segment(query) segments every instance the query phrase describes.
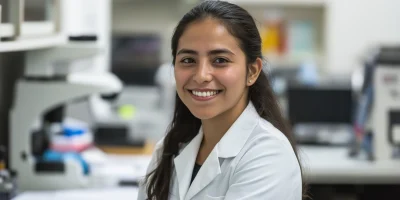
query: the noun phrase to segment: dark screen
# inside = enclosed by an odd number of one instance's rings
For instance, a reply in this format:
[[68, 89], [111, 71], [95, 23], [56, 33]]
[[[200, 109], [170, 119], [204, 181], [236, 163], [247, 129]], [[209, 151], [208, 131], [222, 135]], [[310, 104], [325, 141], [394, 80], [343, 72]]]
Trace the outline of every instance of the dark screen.
[[113, 35], [112, 42], [112, 49], [111, 56], [112, 64], [111, 71], [127, 85], [154, 85], [154, 77], [157, 70], [161, 63], [161, 43], [160, 38], [156, 35], [144, 34], [142, 35]]
[[350, 89], [338, 89], [316, 88], [289, 88], [287, 93], [288, 99], [288, 103], [289, 119], [292, 125], [299, 123], [329, 123], [333, 124], [340, 123], [352, 123], [352, 109], [353, 105], [352, 101], [352, 93]]

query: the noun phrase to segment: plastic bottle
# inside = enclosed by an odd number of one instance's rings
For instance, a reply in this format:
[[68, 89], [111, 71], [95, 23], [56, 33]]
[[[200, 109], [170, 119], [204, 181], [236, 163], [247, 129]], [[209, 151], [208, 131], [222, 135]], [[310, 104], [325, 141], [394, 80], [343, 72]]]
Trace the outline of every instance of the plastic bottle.
[[264, 23], [261, 31], [262, 43], [262, 50], [263, 54], [272, 55], [280, 55], [285, 53], [287, 48], [286, 39], [286, 30], [282, 12], [279, 10], [267, 10], [264, 15]]

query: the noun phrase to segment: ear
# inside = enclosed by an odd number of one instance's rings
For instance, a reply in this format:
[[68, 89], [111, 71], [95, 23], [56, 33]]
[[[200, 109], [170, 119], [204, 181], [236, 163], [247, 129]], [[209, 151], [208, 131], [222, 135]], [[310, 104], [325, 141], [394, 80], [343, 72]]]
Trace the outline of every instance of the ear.
[[253, 85], [256, 81], [259, 75], [262, 71], [262, 60], [261, 58], [257, 58], [257, 60], [252, 64], [249, 67], [248, 75], [247, 80], [247, 86], [249, 86]]

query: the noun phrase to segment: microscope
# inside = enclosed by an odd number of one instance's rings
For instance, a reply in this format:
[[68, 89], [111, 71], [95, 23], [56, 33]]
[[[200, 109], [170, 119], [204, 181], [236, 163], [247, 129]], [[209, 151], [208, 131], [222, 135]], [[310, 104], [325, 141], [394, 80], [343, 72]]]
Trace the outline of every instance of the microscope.
[[122, 83], [116, 76], [107, 72], [96, 73], [84, 72], [70, 72], [68, 68], [69, 63], [77, 59], [95, 56], [103, 50], [89, 42], [71, 42], [63, 46], [27, 52], [24, 76], [18, 80], [15, 87], [13, 107], [10, 113], [10, 168], [16, 172], [18, 189], [22, 191], [29, 190], [48, 190], [81, 188], [88, 187], [90, 183], [90, 175], [80, 161], [76, 159], [68, 159], [56, 161], [47, 161], [42, 159], [44, 151], [49, 147], [49, 136], [55, 132], [62, 131], [62, 125], [64, 117], [64, 108], [66, 104], [75, 101], [89, 98], [94, 95], [116, 96], [122, 89]]
[[368, 160], [377, 160], [382, 161], [399, 158], [400, 140], [400, 47], [381, 47], [373, 49], [368, 53], [363, 72], [363, 82], [358, 104], [355, 114], [354, 130], [355, 134], [355, 143], [350, 150], [350, 156], [354, 157], [359, 155], [360, 152], [366, 152]]

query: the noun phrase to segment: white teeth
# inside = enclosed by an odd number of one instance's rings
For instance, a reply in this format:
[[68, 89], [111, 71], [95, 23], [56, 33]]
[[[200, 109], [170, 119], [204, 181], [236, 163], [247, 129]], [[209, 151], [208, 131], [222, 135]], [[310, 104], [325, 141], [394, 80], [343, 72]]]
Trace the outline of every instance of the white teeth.
[[213, 96], [217, 94], [219, 92], [215, 91], [210, 91], [204, 92], [196, 91], [192, 90], [192, 94], [197, 95], [195, 96], [206, 97]]

